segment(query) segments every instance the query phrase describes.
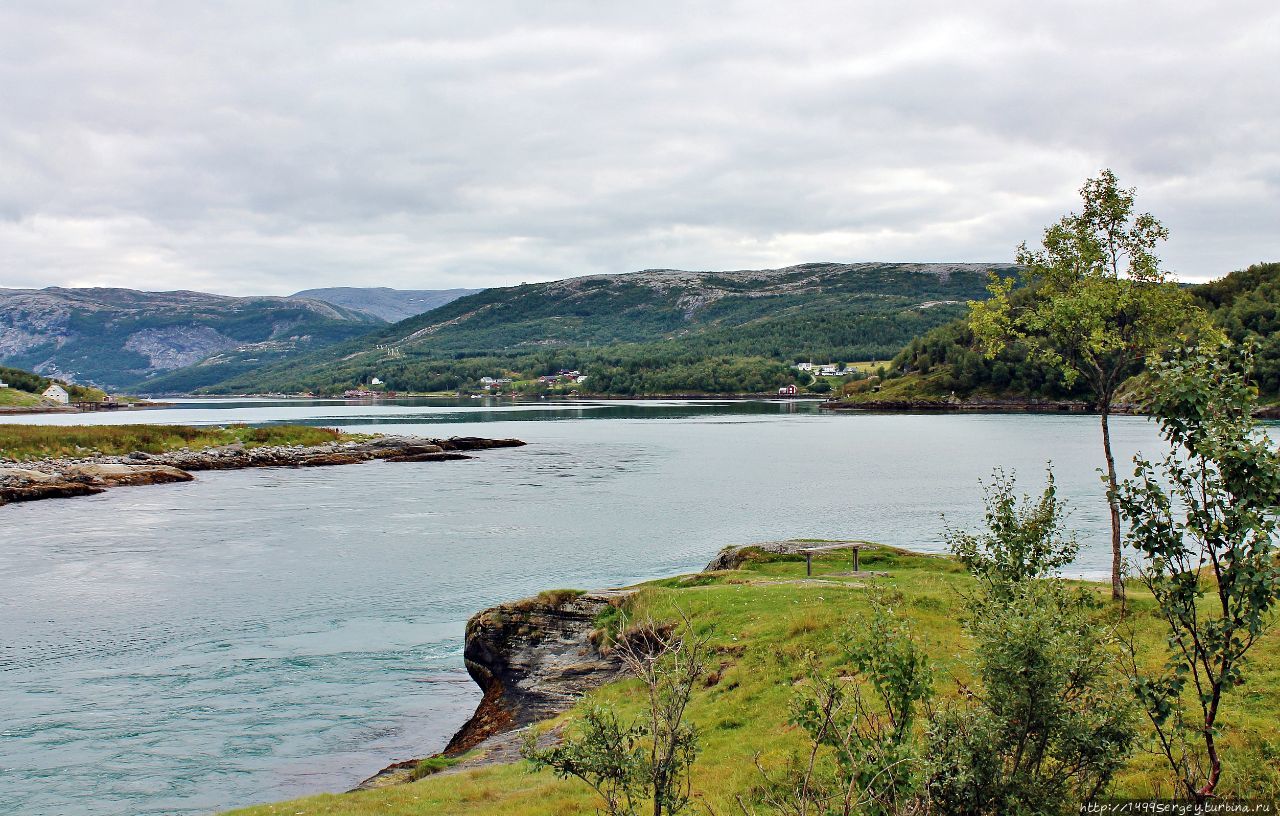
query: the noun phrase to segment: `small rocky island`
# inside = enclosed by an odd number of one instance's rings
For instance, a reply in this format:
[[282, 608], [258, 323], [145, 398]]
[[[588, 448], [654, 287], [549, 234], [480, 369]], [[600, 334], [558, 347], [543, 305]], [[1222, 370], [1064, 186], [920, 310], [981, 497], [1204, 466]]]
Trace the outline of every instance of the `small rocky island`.
[[198, 450], [183, 449], [159, 453], [136, 451], [127, 454], [48, 458], [0, 466], [0, 505], [13, 502], [92, 495], [113, 487], [191, 481], [197, 471], [271, 467], [309, 467], [343, 465], [379, 460], [391, 462], [432, 462], [470, 459], [472, 451], [523, 446], [523, 440], [456, 437], [445, 439], [382, 436], [363, 440], [335, 441], [317, 445], [274, 445], [250, 446], [240, 442]]

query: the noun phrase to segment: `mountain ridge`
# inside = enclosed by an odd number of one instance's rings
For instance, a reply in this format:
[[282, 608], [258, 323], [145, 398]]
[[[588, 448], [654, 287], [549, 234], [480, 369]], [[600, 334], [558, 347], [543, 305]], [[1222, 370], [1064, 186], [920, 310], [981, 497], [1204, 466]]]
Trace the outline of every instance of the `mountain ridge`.
[[260, 363], [262, 355], [277, 357], [343, 340], [386, 323], [374, 316], [318, 300], [266, 296], [237, 297], [184, 290], [153, 292], [113, 287], [49, 287], [42, 289], [0, 289], [0, 362], [44, 375], [116, 389], [134, 387], [161, 372], [184, 368], [220, 352]]
[[388, 322], [393, 323], [442, 306], [456, 299], [482, 291], [476, 288], [459, 288], [435, 290], [407, 290], [388, 287], [357, 287], [344, 286], [306, 289], [287, 296], [292, 299], [303, 299], [318, 300], [338, 306], [368, 313]]

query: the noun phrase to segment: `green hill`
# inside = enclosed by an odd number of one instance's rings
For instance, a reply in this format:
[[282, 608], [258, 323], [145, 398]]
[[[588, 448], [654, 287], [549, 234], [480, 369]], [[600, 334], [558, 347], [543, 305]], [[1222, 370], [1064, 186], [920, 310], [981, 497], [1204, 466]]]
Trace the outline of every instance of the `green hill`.
[[[966, 300], [983, 296], [989, 271], [1012, 271], [1009, 265], [963, 264], [814, 263], [774, 270], [723, 272], [650, 271], [588, 277], [486, 290], [321, 352], [224, 380], [205, 391], [224, 393], [344, 389], [378, 376], [390, 389], [422, 391], [459, 388], [486, 376], [534, 377], [564, 368], [587, 372], [591, 392], [640, 393], [759, 391], [791, 381], [790, 364], [803, 360], [865, 360], [888, 357], [911, 338], [962, 315]], [[172, 378], [153, 383], [168, 388]]]

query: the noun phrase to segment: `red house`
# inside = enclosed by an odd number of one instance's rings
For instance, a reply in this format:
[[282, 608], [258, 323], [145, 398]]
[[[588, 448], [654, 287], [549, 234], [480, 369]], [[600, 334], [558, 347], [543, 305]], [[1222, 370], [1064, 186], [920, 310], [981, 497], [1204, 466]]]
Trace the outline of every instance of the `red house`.
[[778, 388], [778, 396], [795, 396], [798, 392], [797, 386], [793, 384]]

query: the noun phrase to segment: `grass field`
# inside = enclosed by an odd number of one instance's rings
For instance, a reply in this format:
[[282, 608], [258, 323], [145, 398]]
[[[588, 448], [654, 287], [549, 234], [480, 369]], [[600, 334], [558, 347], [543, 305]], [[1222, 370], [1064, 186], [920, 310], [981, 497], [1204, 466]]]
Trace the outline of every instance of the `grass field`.
[[[971, 647], [957, 620], [961, 596], [972, 581], [955, 561], [883, 548], [862, 554], [863, 569], [887, 572], [886, 578], [854, 579], [834, 574], [849, 568], [846, 553], [815, 559], [814, 581], [805, 581], [802, 559], [766, 556], [742, 569], [652, 582], [636, 598], [636, 614], [671, 620], [681, 612], [712, 638], [714, 682], [697, 689], [689, 713], [701, 731], [703, 752], [694, 767], [695, 813], [740, 814], [737, 795], [748, 797], [760, 780], [754, 759], [776, 767], [801, 744], [800, 732], [789, 724], [788, 704], [806, 674], [806, 654], [812, 653], [835, 668], [833, 642], [867, 610], [868, 584], [879, 584], [896, 597], [895, 612], [912, 622], [916, 635], [938, 669], [935, 689], [943, 696], [955, 694], [959, 682], [969, 681], [966, 659]], [[412, 784], [352, 794], [324, 795], [235, 811], [236, 816], [367, 816], [393, 814], [448, 814], [455, 816], [565, 816], [596, 813], [597, 801], [585, 784], [557, 779], [547, 773], [532, 775], [522, 762], [430, 776]], [[1248, 684], [1225, 703], [1227, 772], [1220, 794], [1272, 800], [1280, 796], [1280, 744], [1276, 725], [1280, 711], [1280, 637], [1274, 632], [1254, 648]], [[1131, 759], [1112, 787], [1116, 796], [1148, 797], [1171, 790], [1164, 759], [1145, 749]], [[1140, 643], [1153, 664], [1164, 641], [1149, 595], [1133, 586], [1129, 605], [1140, 629]], [[585, 703], [603, 702], [628, 715], [639, 712], [638, 683], [626, 680], [595, 691]], [[1086, 584], [1107, 598], [1107, 587]], [[1114, 616], [1114, 607], [1108, 606], [1102, 615]]]
[[283, 425], [254, 428], [245, 426], [201, 427], [166, 425], [65, 426], [0, 424], [0, 458], [15, 461], [30, 461], [44, 458], [101, 455], [122, 455], [137, 451], [155, 454], [186, 448], [197, 450], [240, 442], [249, 447], [273, 445], [317, 445], [345, 439], [365, 438], [345, 435], [333, 429], [294, 425]]

